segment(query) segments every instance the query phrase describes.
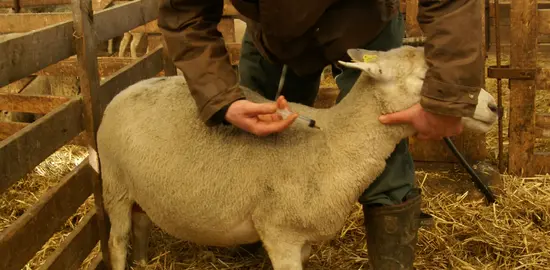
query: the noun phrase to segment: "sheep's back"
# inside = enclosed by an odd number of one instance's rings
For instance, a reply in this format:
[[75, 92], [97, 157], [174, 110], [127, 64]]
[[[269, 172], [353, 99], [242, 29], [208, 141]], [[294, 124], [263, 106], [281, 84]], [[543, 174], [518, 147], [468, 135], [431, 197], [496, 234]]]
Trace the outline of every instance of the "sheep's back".
[[[325, 138], [322, 132], [298, 125], [294, 125], [281, 134], [265, 137], [258, 137], [231, 126], [206, 127], [198, 118], [196, 105], [182, 77], [148, 79], [128, 88], [115, 97], [106, 109], [98, 135], [98, 144], [102, 167], [108, 170], [118, 170], [121, 179], [103, 179], [107, 181], [119, 181], [126, 186], [130, 194], [155, 221], [166, 221], [165, 228], [192, 227], [198, 231], [206, 226], [214, 229], [225, 224], [242, 220], [256, 207], [258, 201], [270, 196], [307, 200], [304, 196], [313, 196], [307, 190], [319, 184], [319, 167], [329, 163]], [[190, 218], [174, 225], [172, 216], [180, 216]]]

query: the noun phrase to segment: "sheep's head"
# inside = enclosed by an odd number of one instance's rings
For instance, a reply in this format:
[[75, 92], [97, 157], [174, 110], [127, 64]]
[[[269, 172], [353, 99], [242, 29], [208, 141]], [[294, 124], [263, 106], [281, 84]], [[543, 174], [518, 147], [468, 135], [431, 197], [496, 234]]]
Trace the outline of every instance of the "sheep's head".
[[[348, 54], [353, 62], [346, 62], [340, 61], [339, 63], [347, 67], [361, 70], [365, 76], [370, 77], [374, 82], [375, 87], [370, 89], [375, 89], [375, 95], [382, 109], [382, 113], [386, 114], [399, 111], [404, 110], [420, 102], [422, 86], [426, 72], [428, 68], [424, 56], [424, 49], [420, 47], [402, 46], [402, 47], [386, 51], [372, 51], [361, 49], [349, 49]], [[482, 88], [478, 98], [478, 103], [473, 117], [467, 117], [463, 118], [464, 128], [470, 130], [483, 133], [487, 132], [497, 119], [497, 107], [494, 98]], [[360, 91], [364, 89], [356, 89]]]

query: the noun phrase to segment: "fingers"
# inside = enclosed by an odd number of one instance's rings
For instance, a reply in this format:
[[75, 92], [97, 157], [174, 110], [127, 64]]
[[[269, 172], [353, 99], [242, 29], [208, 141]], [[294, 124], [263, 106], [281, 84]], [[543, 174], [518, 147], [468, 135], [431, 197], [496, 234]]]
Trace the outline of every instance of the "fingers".
[[275, 111], [279, 108], [284, 109], [290, 106], [284, 97], [280, 96], [275, 103], [254, 103], [246, 100], [233, 103], [233, 105], [229, 107], [226, 117], [227, 121], [242, 129], [258, 136], [266, 136], [273, 133], [281, 132], [288, 127], [298, 118], [298, 114], [293, 113], [285, 119]]
[[384, 124], [396, 124], [411, 123], [413, 118], [417, 115], [418, 110], [417, 106], [419, 106], [420, 105], [416, 105], [408, 109], [390, 114], [383, 115], [379, 117], [379, 121]]
[[276, 113], [272, 114], [265, 114], [257, 115], [257, 118], [261, 121], [267, 122], [271, 122], [283, 120], [283, 117], [280, 115]]
[[254, 134], [260, 136], [266, 136], [275, 133], [281, 132], [287, 128], [297, 119], [298, 115], [294, 113], [290, 115], [287, 119], [283, 120], [266, 122], [258, 121], [252, 124], [251, 130], [250, 131]]
[[262, 114], [272, 114], [276, 112], [278, 107], [276, 103], [251, 103], [247, 104], [245, 109], [244, 112], [245, 114], [250, 116], [254, 116]]
[[289, 106], [287, 101], [284, 97], [284, 96], [281, 95], [277, 100], [278, 108], [283, 109], [289, 109]]
[[427, 130], [423, 132], [419, 132], [416, 136], [419, 140], [443, 140], [444, 137], [450, 137], [457, 136], [461, 134], [463, 130], [463, 125], [459, 125], [445, 130], [441, 129], [435, 130], [436, 129], [428, 130]]

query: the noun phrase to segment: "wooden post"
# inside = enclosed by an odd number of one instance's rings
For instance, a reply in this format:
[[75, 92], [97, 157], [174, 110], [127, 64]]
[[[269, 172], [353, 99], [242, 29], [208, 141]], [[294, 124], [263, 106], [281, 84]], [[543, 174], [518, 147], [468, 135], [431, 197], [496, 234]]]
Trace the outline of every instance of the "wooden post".
[[[536, 80], [520, 80], [510, 79], [510, 109], [509, 132], [509, 174], [529, 176], [533, 174], [532, 166], [533, 160], [535, 136], [534, 121]], [[510, 45], [510, 63], [511, 68], [536, 68], [537, 56], [537, 43], [538, 39], [537, 22], [537, 18], [538, 0], [511, 0], [510, 22], [511, 26], [510, 40], [513, 41]]]
[[96, 136], [100, 121], [99, 94], [100, 81], [98, 71], [98, 65], [96, 53], [96, 48], [95, 31], [93, 31], [93, 17], [92, 0], [73, 0], [72, 4], [74, 28], [75, 44], [77, 55], [78, 72], [80, 79], [81, 92], [83, 97], [84, 105], [84, 123], [88, 141], [89, 161], [93, 171], [91, 179], [94, 189], [94, 197], [100, 238], [100, 242], [103, 259], [104, 264], [110, 269], [110, 260], [108, 246], [109, 229], [110, 225], [104, 210], [100, 172], [100, 165], [97, 150]]
[[14, 12], [17, 13], [19, 13], [21, 8], [19, 0], [13, 0], [13, 7], [12, 7]]

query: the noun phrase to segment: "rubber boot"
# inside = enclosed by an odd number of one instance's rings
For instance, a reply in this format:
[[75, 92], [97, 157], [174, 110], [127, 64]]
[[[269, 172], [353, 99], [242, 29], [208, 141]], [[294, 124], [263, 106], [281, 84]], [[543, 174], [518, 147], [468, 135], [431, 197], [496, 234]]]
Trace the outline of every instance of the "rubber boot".
[[412, 270], [415, 257], [415, 251], [418, 238], [417, 235], [421, 220], [421, 198], [420, 189], [413, 189], [405, 198], [403, 203], [397, 205], [387, 206], [364, 206], [363, 209], [367, 234], [367, 245], [370, 265], [372, 270]]

